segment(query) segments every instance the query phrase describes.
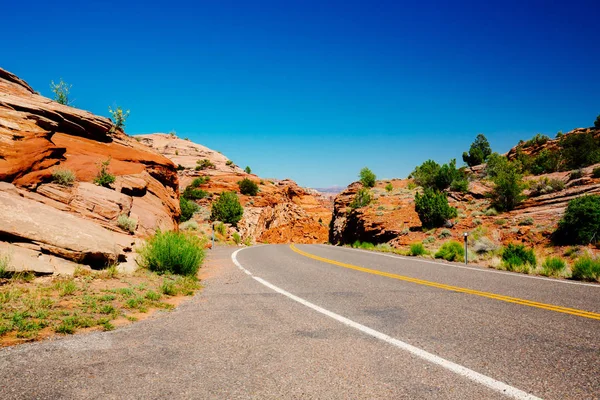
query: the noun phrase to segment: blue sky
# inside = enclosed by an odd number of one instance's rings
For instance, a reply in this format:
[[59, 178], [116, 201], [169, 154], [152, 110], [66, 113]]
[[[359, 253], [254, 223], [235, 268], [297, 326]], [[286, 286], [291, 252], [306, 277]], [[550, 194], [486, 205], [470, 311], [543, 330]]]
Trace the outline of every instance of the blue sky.
[[224, 153], [242, 167], [249, 165], [260, 177], [291, 178], [304, 186], [319, 187], [350, 184], [363, 166], [368, 166], [381, 178], [406, 177], [414, 167], [429, 158], [441, 162], [460, 157], [478, 133], [485, 133], [495, 151], [505, 152], [520, 139], [526, 139], [539, 132], [554, 136], [557, 131], [590, 126], [600, 111], [600, 34], [597, 27], [600, 3], [596, 1], [553, 2], [549, 1], [456, 2], [440, 1], [172, 1], [153, 6], [143, 2], [11, 2], [3, 5], [1, 67], [19, 75], [44, 95], [51, 96], [49, 81], [63, 79], [73, 85], [72, 94], [76, 106], [108, 117], [108, 106], [120, 105], [132, 111], [125, 130], [130, 134], [171, 131]]

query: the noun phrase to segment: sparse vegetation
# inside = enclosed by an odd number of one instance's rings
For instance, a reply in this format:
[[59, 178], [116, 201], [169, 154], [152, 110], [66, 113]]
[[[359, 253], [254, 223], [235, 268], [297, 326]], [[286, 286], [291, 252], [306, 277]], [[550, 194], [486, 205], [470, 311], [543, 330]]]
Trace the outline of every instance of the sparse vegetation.
[[353, 209], [364, 207], [370, 204], [372, 200], [372, 196], [369, 189], [365, 188], [360, 188], [354, 198], [350, 204], [350, 208]]
[[366, 188], [370, 188], [374, 187], [376, 180], [376, 176], [369, 168], [365, 167], [360, 170], [359, 176], [360, 180], [360, 181], [363, 185]]
[[520, 144], [521, 147], [525, 148], [544, 145], [550, 138], [547, 136], [540, 133], [537, 133], [533, 138]]
[[219, 223], [215, 225], [215, 231], [221, 235], [222, 236], [226, 236], [227, 232], [227, 228], [223, 222], [219, 222]]
[[534, 219], [531, 217], [526, 217], [520, 220], [519, 219], [518, 225], [521, 226], [530, 226], [534, 224]]
[[109, 112], [111, 116], [111, 118], [115, 124], [116, 127], [121, 129], [124, 130], [125, 126], [125, 122], [129, 116], [131, 110], [123, 111], [122, 107], [118, 106], [114, 111], [109, 105]]
[[61, 77], [59, 83], [54, 83], [54, 81], [51, 81], [50, 87], [54, 95], [54, 101], [58, 102], [58, 103], [69, 106], [72, 105], [69, 96], [72, 85], [65, 83]]
[[529, 184], [530, 194], [528, 194], [532, 197], [543, 195], [563, 190], [565, 188], [565, 184], [562, 180], [558, 179], [550, 179], [545, 177], [538, 180], [531, 181]]
[[117, 224], [120, 228], [131, 233], [134, 233], [137, 226], [137, 222], [135, 219], [131, 218], [124, 214], [123, 214], [118, 217]]
[[595, 243], [600, 241], [600, 195], [585, 195], [573, 199], [569, 202], [562, 219], [559, 222], [558, 228], [555, 234], [555, 241], [560, 243], [583, 244]]
[[0, 254], [0, 279], [5, 278], [9, 276], [8, 270], [10, 263], [10, 258], [9, 256], [4, 254]]
[[203, 248], [204, 243], [196, 236], [182, 232], [164, 231], [159, 230], [151, 237], [146, 242], [140, 251], [140, 264], [152, 271], [162, 274], [169, 273], [183, 275], [195, 276], [203, 261], [205, 256]]
[[233, 165], [233, 161], [231, 160], [227, 160], [226, 163], [227, 166], [231, 166]]
[[216, 201], [213, 202], [211, 210], [211, 221], [220, 221], [232, 224], [232, 225], [236, 226], [241, 219], [243, 214], [243, 209], [235, 192], [223, 192]]
[[430, 228], [443, 226], [448, 220], [457, 216], [457, 210], [454, 208], [449, 206], [447, 198], [445, 194], [433, 189], [426, 188], [421, 196], [418, 192], [415, 195], [415, 209], [422, 223], [423, 227]]
[[389, 193], [391, 193], [393, 190], [393, 185], [390, 183], [389, 183], [385, 186], [385, 190]]
[[568, 170], [578, 169], [590, 165], [594, 164], [600, 161], [600, 147], [597, 141], [591, 133], [578, 133], [566, 135], [560, 139], [561, 152], [563, 159], [563, 169]]
[[71, 170], [62, 168], [58, 168], [52, 171], [51, 178], [53, 182], [63, 186], [72, 186], [76, 179], [76, 174]]
[[573, 171], [572, 171], [569, 176], [569, 180], [574, 180], [579, 179], [583, 177], [583, 171], [582, 169], [578, 169]]
[[185, 231], [188, 230], [197, 231], [199, 228], [199, 226], [197, 222], [193, 220], [189, 220], [180, 224], [180, 229]]
[[197, 160], [195, 170], [198, 171], [206, 169], [213, 169], [216, 167], [215, 166], [210, 160], [206, 159], [201, 159], [203, 160]]
[[464, 261], [464, 252], [463, 245], [456, 241], [446, 241], [442, 246], [435, 255], [435, 258], [441, 258], [448, 261], [457, 261], [459, 262]]
[[100, 186], [110, 188], [110, 185], [114, 183], [116, 179], [114, 175], [110, 173], [108, 169], [111, 161], [110, 156], [107, 160], [101, 161], [98, 167], [99, 169], [98, 173], [95, 179], [94, 178], [94, 183]]
[[375, 245], [371, 244], [373, 243], [367, 242], [355, 241], [352, 245], [353, 248], [355, 248], [367, 250], [373, 250], [375, 249]]
[[244, 179], [238, 182], [241, 194], [246, 195], [252, 196], [256, 196], [259, 190], [258, 185], [254, 182], [248, 178], [244, 178]]
[[470, 167], [478, 165], [484, 163], [492, 152], [489, 142], [483, 134], [478, 134], [475, 140], [470, 147], [469, 152], [464, 152], [462, 156], [464, 162]]

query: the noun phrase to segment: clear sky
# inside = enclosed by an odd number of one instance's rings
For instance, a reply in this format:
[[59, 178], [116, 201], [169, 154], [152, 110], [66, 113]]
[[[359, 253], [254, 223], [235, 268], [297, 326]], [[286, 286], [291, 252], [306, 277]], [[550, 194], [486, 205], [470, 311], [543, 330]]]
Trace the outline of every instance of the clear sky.
[[71, 85], [76, 106], [108, 117], [108, 106], [120, 105], [132, 111], [125, 130], [130, 134], [176, 131], [179, 135], [222, 152], [242, 167], [249, 165], [260, 177], [291, 178], [304, 186], [319, 187], [350, 184], [364, 165], [369, 167], [381, 178], [406, 177], [414, 167], [430, 157], [441, 163], [461, 156], [479, 132], [486, 135], [495, 151], [505, 152], [520, 139], [526, 139], [539, 132], [553, 136], [560, 130], [591, 126], [600, 109], [600, 1], [471, 1], [259, 1], [169, 1], [154, 5], [150, 2], [38, 1], [3, 2], [2, 10], [0, 66], [20, 76], [44, 95], [51, 96], [49, 81], [62, 78]]

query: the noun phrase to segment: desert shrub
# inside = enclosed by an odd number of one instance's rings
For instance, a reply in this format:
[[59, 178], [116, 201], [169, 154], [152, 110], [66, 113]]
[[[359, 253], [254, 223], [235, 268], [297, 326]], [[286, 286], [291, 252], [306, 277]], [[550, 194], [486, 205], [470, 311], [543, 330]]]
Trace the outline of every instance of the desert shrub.
[[244, 178], [244, 179], [238, 182], [241, 194], [245, 195], [254, 196], [257, 194], [259, 189], [257, 184], [253, 182], [253, 181], [247, 178]]
[[233, 161], [231, 160], [227, 160], [226, 163], [227, 166], [229, 166], [233, 165]]
[[364, 187], [369, 188], [374, 187], [376, 179], [376, 176], [369, 168], [365, 167], [360, 170], [359, 176], [360, 180]]
[[195, 203], [182, 196], [181, 198], [180, 196], [180, 204], [181, 214], [180, 221], [183, 222], [190, 220], [194, 214], [196, 212], [199, 210], [199, 206]]
[[494, 222], [495, 226], [496, 225], [502, 226], [505, 225], [507, 221], [505, 219], [501, 218], [500, 219], [496, 219]]
[[471, 239], [470, 247], [475, 253], [480, 255], [494, 252], [498, 250], [499, 246], [486, 236], [475, 236]]
[[376, 246], [369, 242], [361, 242], [357, 240], [352, 245], [353, 248], [355, 248], [367, 250], [374, 250]]
[[560, 153], [557, 151], [552, 151], [548, 149], [544, 149], [532, 160], [528, 168], [530, 172], [536, 175], [547, 173], [555, 172], [559, 170], [560, 166]]
[[418, 256], [426, 254], [426, 252], [425, 248], [422, 243], [414, 243], [410, 245], [410, 247], [408, 255], [413, 256]]
[[114, 175], [110, 174], [108, 168], [112, 159], [110, 157], [106, 160], [100, 162], [99, 166], [99, 170], [97, 175], [94, 180], [94, 183], [100, 186], [106, 187], [110, 187], [111, 184], [115, 182], [116, 179]]
[[550, 257], [545, 259], [542, 265], [542, 274], [546, 276], [558, 276], [565, 270], [566, 266], [566, 262], [559, 257]]
[[548, 136], [538, 133], [531, 139], [522, 143], [521, 147], [525, 148], [535, 146], [540, 146], [546, 143], [550, 139]]
[[600, 260], [595, 259], [586, 256], [576, 260], [572, 267], [572, 278], [577, 280], [594, 281], [600, 279]]
[[186, 169], [183, 165], [179, 164], [178, 165], [176, 169], [177, 171], [181, 171]]
[[235, 244], [238, 245], [241, 243], [241, 237], [238, 232], [234, 232], [232, 235], [232, 238]]
[[247, 174], [251, 174], [252, 172], [251, 168], [248, 166], [246, 166], [244, 170]]
[[122, 107], [118, 106], [114, 111], [109, 105], [109, 112], [114, 123], [117, 128], [124, 129], [125, 125], [125, 122], [129, 116], [130, 112], [129, 110], [125, 111], [123, 111]]
[[596, 163], [600, 161], [600, 147], [595, 137], [590, 133], [579, 133], [577, 134], [571, 134], [563, 136], [560, 141], [561, 152], [563, 160], [563, 169], [568, 170], [576, 169], [588, 166]]
[[372, 196], [369, 189], [365, 188], [361, 188], [357, 193], [351, 203], [349, 204], [350, 208], [354, 209], [364, 207], [368, 205], [372, 200]]
[[498, 215], [498, 211], [495, 208], [491, 207], [487, 209], [484, 214], [486, 216], [496, 216]]
[[438, 238], [446, 238], [451, 236], [451, 231], [448, 229], [444, 229], [438, 234]]
[[54, 100], [59, 103], [65, 105], [71, 105], [71, 102], [69, 98], [70, 88], [71, 90], [72, 85], [65, 83], [62, 78], [57, 84], [51, 81], [50, 87], [54, 95]]
[[450, 188], [453, 190], [465, 191], [468, 186], [468, 182], [464, 170], [456, 168], [456, 160], [452, 159], [448, 164], [439, 165], [434, 160], [427, 160], [421, 165], [416, 167], [414, 171], [410, 175], [416, 183], [424, 188], [436, 189], [440, 191]]
[[494, 186], [490, 194], [493, 206], [498, 210], [509, 211], [515, 208], [524, 198], [522, 193], [525, 187], [517, 164], [511, 162], [501, 163], [494, 168], [494, 175], [492, 179]]
[[538, 180], [531, 181], [529, 184], [530, 194], [531, 197], [542, 195], [559, 191], [565, 189], [565, 184], [562, 180], [558, 179], [549, 179], [546, 177]]
[[391, 193], [393, 190], [393, 185], [390, 183], [389, 183], [385, 186], [385, 190], [389, 193]]
[[574, 180], [579, 179], [583, 177], [583, 171], [582, 169], [578, 169], [573, 171], [572, 171], [569, 176], [569, 180]]
[[450, 186], [450, 190], [454, 192], [459, 192], [464, 193], [468, 192], [469, 182], [465, 176], [464, 178], [460, 179], [456, 179], [451, 182]]
[[201, 189], [195, 189], [192, 185], [188, 185], [184, 191], [181, 196], [186, 199], [191, 200], [197, 200], [205, 198], [209, 196], [208, 192]]
[[194, 188], [200, 187], [199, 186], [207, 183], [210, 181], [210, 177], [206, 176], [202, 176], [195, 178], [189, 186], [190, 186]]
[[595, 178], [600, 178], [600, 167], [595, 167], [592, 172], [592, 177]]
[[529, 266], [535, 268], [537, 261], [534, 253], [532, 249], [526, 247], [522, 244], [515, 244], [511, 243], [502, 251], [502, 260], [507, 270], [511, 271], [520, 269], [521, 267], [525, 267]]
[[66, 169], [58, 168], [52, 171], [51, 177], [52, 181], [60, 185], [67, 186], [72, 186], [76, 179], [76, 174], [72, 170]]
[[216, 232], [223, 236], [225, 236], [227, 232], [227, 228], [223, 222], [220, 222], [214, 226], [216, 227], [214, 228]]
[[201, 159], [203, 160], [197, 160], [195, 170], [199, 171], [200, 170], [209, 169], [213, 169], [216, 167], [215, 166], [210, 160], [206, 159]]
[[446, 221], [457, 216], [457, 210], [454, 208], [449, 206], [447, 198], [445, 194], [441, 192], [432, 189], [426, 188], [421, 196], [418, 192], [415, 195], [415, 209], [422, 223], [423, 227], [428, 228], [439, 227], [444, 225]]
[[442, 246], [435, 255], [435, 258], [441, 258], [448, 261], [464, 261], [464, 252], [463, 245], [456, 241], [446, 241]]
[[574, 244], [586, 244], [598, 242], [600, 239], [600, 195], [585, 195], [570, 200], [568, 204], [562, 219], [559, 222], [557, 230], [554, 235], [555, 241], [560, 242]]
[[203, 261], [205, 256], [203, 246], [203, 242], [196, 236], [182, 232], [164, 231], [158, 230], [156, 234], [149, 238], [140, 251], [140, 261], [142, 266], [158, 273], [170, 273], [184, 275], [195, 276]]
[[120, 228], [127, 231], [131, 233], [134, 233], [137, 226], [137, 222], [135, 219], [131, 218], [124, 214], [123, 214], [118, 217], [117, 224]]
[[193, 220], [189, 220], [180, 224], [180, 230], [191, 230], [195, 231], [199, 229], [199, 226], [197, 222]]
[[534, 219], [531, 217], [528, 217], [521, 219], [518, 223], [519, 226], [530, 226], [534, 224]]
[[485, 168], [486, 176], [491, 179], [497, 176], [500, 171], [506, 169], [508, 164], [509, 164], [509, 160], [505, 157], [497, 153], [492, 153], [488, 158]]
[[487, 139], [483, 134], [478, 134], [474, 142], [472, 143], [468, 152], [463, 152], [462, 158], [465, 163], [469, 166], [475, 166], [484, 163], [492, 152], [491, 148]]
[[436, 240], [437, 239], [433, 236], [429, 236], [422, 240], [423, 245], [424, 244], [430, 244], [435, 242]]
[[211, 209], [211, 221], [221, 221], [236, 226], [241, 219], [243, 214], [243, 209], [235, 192], [223, 192], [216, 201], [213, 202]]

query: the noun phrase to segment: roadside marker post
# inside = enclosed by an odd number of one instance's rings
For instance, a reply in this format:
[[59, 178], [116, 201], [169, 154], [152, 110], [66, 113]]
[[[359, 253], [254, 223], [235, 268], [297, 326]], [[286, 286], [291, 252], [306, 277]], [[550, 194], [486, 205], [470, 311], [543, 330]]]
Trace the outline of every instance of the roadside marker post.
[[468, 232], [465, 232], [464, 235], [464, 245], [465, 263], [467, 266], [468, 262]]
[[215, 240], [215, 222], [217, 221], [213, 221], [212, 226], [212, 241], [211, 250], [215, 249], [214, 248]]

